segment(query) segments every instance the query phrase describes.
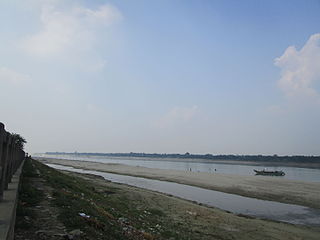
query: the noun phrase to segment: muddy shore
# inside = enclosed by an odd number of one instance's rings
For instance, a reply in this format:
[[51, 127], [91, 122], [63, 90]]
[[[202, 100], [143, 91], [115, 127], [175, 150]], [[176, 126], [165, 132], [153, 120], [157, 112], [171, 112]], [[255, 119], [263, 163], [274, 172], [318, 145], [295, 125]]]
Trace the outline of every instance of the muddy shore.
[[143, 177], [153, 179], [175, 182], [214, 190], [250, 197], [266, 200], [276, 201], [285, 203], [296, 204], [320, 209], [320, 183], [312, 183], [260, 176], [247, 176], [213, 173], [193, 172], [172, 170], [156, 169], [118, 164], [110, 164], [72, 160], [50, 159], [41, 159], [42, 162], [47, 163], [59, 164], [79, 168], [133, 176]]

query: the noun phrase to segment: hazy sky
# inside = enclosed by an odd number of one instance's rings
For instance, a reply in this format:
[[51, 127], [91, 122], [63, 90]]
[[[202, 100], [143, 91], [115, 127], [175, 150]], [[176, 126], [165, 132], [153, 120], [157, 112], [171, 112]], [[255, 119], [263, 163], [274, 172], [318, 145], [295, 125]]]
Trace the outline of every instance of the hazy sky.
[[8, 131], [20, 133], [28, 140], [27, 149], [30, 153], [52, 151], [107, 152], [181, 152], [223, 154], [297, 154], [320, 155], [320, 0], [272, 1], [157, 0], [115, 1], [37, 0], [0, 0], [0, 121], [4, 123]]

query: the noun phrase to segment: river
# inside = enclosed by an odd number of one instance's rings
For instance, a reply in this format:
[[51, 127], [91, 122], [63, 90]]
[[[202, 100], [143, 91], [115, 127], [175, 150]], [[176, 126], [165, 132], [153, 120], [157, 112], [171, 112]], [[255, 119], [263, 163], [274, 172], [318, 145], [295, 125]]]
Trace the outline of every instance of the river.
[[232, 212], [236, 214], [242, 214], [262, 218], [296, 224], [315, 226], [320, 226], [320, 210], [297, 205], [280, 203], [272, 201], [268, 201], [245, 197], [237, 195], [220, 192], [187, 185], [170, 182], [149, 179], [102, 172], [96, 171], [86, 170], [54, 164], [46, 164], [49, 166], [58, 169], [81, 173], [93, 174], [104, 178], [113, 182], [124, 184], [172, 195], [178, 197], [221, 209]]
[[206, 172], [214, 172], [227, 174], [246, 175], [254, 175], [253, 169], [261, 170], [265, 168], [269, 170], [280, 170], [284, 171], [286, 175], [280, 178], [291, 180], [296, 180], [308, 182], [320, 182], [320, 169], [289, 167], [267, 166], [260, 165], [262, 166], [235, 164], [215, 163], [209, 162], [199, 162], [199, 160], [195, 160], [193, 161], [180, 159], [174, 160], [155, 160], [151, 158], [141, 159], [136, 159], [101, 157], [96, 156], [70, 155], [54, 155], [40, 154], [36, 157], [56, 158], [60, 159], [79, 160], [95, 162], [108, 163], [115, 163], [128, 165], [133, 166], [138, 166], [150, 168], [167, 169], [187, 171]]

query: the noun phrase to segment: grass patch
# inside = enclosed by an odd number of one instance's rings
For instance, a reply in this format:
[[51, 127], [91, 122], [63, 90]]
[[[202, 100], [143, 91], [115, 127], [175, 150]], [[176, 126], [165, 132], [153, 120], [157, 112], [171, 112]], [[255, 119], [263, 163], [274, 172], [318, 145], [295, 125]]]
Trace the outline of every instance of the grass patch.
[[[53, 195], [53, 204], [59, 208], [60, 210], [59, 220], [64, 223], [68, 230], [79, 229], [84, 232], [89, 239], [128, 239], [123, 232], [123, 228], [117, 221], [117, 217], [113, 216], [109, 211], [110, 207], [105, 200], [106, 193], [95, 190], [97, 189], [93, 185], [83, 179], [67, 175], [46, 166], [38, 162], [34, 161], [34, 165], [38, 168], [42, 175], [50, 186], [54, 188]], [[108, 193], [115, 193], [115, 188], [104, 190]], [[81, 217], [78, 213], [84, 213], [90, 216], [90, 218]]]
[[16, 217], [17, 215], [16, 224], [17, 228], [25, 229], [29, 229], [32, 225], [30, 219], [35, 219], [36, 215], [35, 214], [31, 207], [36, 206], [43, 199], [44, 195], [42, 191], [35, 188], [32, 184], [32, 178], [39, 177], [39, 176], [32, 165], [31, 160], [27, 159], [24, 164], [21, 177], [21, 183], [19, 191], [19, 198], [17, 206]]
[[159, 209], [152, 208], [148, 210], [152, 215], [159, 216], [164, 216], [165, 215], [164, 212]]
[[[179, 221], [173, 219], [169, 216], [160, 208], [158, 208], [157, 203], [151, 201], [135, 191], [131, 191], [126, 188], [118, 188], [111, 186], [102, 186], [94, 183], [94, 179], [89, 181], [82, 178], [60, 172], [41, 163], [33, 160], [31, 166], [35, 167], [46, 181], [53, 189], [53, 197], [52, 204], [60, 209], [60, 213], [58, 217], [69, 231], [79, 229], [85, 233], [88, 239], [150, 239], [192, 239], [192, 235], [191, 230]], [[90, 218], [81, 217], [78, 213], [84, 213], [90, 216]]]

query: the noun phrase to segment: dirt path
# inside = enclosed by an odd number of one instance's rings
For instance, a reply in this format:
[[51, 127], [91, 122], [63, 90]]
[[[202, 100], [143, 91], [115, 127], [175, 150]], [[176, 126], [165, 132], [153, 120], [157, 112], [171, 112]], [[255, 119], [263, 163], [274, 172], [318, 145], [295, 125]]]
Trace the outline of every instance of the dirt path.
[[41, 177], [40, 173], [33, 164], [34, 170], [32, 173], [24, 173], [22, 187], [22, 191], [20, 191], [20, 197], [18, 206], [14, 240], [31, 240], [35, 239], [40, 240], [59, 240], [72, 238], [74, 235], [67, 232], [66, 228], [62, 222], [58, 220], [59, 213], [59, 209], [52, 204], [52, 200], [54, 200], [53, 193], [53, 188], [49, 186], [45, 179]]

